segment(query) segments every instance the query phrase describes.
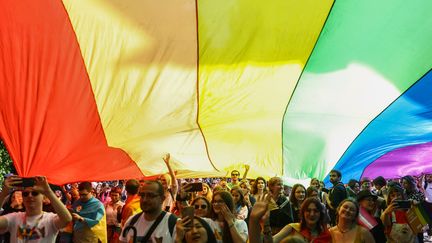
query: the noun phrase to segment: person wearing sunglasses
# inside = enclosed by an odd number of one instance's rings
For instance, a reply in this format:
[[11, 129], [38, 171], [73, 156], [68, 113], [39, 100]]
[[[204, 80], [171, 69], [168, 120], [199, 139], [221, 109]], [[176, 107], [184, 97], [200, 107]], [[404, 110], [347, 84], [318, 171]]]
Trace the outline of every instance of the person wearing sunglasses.
[[192, 205], [194, 208], [194, 212], [195, 216], [207, 218], [210, 217], [211, 209], [211, 205], [209, 200], [205, 197], [197, 197], [192, 201]]
[[[25, 242], [29, 241], [34, 242], [54, 243], [59, 230], [72, 221], [72, 217], [63, 203], [59, 200], [51, 189], [45, 176], [40, 176], [34, 177], [34, 185], [23, 187], [23, 179], [17, 176], [12, 176], [5, 179], [0, 197], [0, 205], [3, 205], [5, 198], [12, 189], [22, 189], [23, 204], [25, 208], [25, 212], [21, 212], [11, 213], [0, 217], [0, 233], [11, 232], [11, 242]], [[44, 196], [50, 200], [55, 211], [55, 213], [46, 212], [42, 211], [43, 201]]]

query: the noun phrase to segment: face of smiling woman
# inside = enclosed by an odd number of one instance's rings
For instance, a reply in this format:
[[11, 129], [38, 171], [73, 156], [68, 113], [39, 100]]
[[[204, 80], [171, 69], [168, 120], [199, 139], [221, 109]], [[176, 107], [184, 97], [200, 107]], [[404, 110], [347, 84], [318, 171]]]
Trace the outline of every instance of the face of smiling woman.
[[208, 241], [208, 237], [206, 229], [203, 226], [199, 220], [195, 219], [194, 219], [193, 223], [193, 227], [188, 231], [186, 233], [185, 238], [187, 243], [204, 243]]

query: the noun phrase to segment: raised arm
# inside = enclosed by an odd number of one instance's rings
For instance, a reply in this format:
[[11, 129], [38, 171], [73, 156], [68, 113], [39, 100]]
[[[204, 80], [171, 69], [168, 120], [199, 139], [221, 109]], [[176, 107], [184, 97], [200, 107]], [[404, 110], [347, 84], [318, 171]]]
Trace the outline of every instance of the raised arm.
[[50, 201], [52, 206], [53, 206], [54, 210], [58, 216], [54, 222], [57, 228], [60, 229], [64, 227], [70, 222], [72, 221], [72, 217], [66, 207], [55, 194], [51, 189], [47, 181], [46, 177], [42, 176], [38, 176], [36, 177], [35, 178], [36, 182], [34, 188], [34, 190], [38, 191], [45, 195]]
[[176, 193], [177, 195], [178, 189], [177, 180], [175, 174], [170, 165], [170, 155], [168, 152], [163, 158], [164, 161], [166, 165], [169, 172], [169, 174], [171, 178], [171, 187], [173, 196], [175, 199]]
[[[10, 192], [14, 185], [21, 182], [21, 179], [15, 176], [11, 176], [7, 178], [6, 178], [3, 183], [2, 190], [0, 193], [0, 205], [2, 208], [4, 203], [8, 197]], [[8, 222], [6, 218], [2, 216], [0, 216], [0, 232], [5, 232], [8, 226]]]
[[242, 178], [243, 180], [247, 178], [247, 175], [249, 171], [250, 167], [250, 165], [246, 164], [243, 166], [245, 167], [245, 171]]
[[[269, 220], [269, 214], [270, 214], [268, 205], [271, 198], [268, 194], [258, 200], [252, 208], [249, 220], [249, 243], [273, 242]], [[260, 220], [263, 224], [263, 229], [261, 229]], [[264, 236], [263, 241], [262, 239], [261, 230]]]

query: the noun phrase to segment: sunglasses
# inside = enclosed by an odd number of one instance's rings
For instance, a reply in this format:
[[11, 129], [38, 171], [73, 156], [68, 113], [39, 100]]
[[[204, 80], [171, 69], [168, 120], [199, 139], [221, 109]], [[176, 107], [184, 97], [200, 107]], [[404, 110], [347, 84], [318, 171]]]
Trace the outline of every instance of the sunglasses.
[[232, 176], [239, 176], [241, 174], [234, 173], [232, 174], [230, 175]]
[[206, 209], [207, 207], [207, 205], [203, 204], [205, 205], [194, 205], [195, 210], [196, 209], [201, 209], [199, 208], [203, 209]]
[[27, 197], [28, 197], [31, 192], [31, 194], [34, 198], [35, 197], [39, 195], [39, 192], [35, 191], [30, 191], [32, 192], [27, 191], [23, 191], [22, 194], [22, 196]]

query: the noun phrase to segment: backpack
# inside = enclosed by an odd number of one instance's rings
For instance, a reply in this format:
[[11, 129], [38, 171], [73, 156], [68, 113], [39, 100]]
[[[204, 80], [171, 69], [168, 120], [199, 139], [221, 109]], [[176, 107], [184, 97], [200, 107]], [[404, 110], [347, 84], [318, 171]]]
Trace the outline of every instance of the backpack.
[[[171, 237], [172, 237], [175, 226], [177, 221], [177, 217], [173, 214], [170, 214], [169, 218], [168, 219], [168, 224], [169, 230]], [[142, 212], [139, 213], [134, 215], [131, 220], [127, 226], [133, 226], [137, 221], [138, 221], [139, 217], [144, 213]], [[162, 213], [167, 213], [164, 211], [162, 211]], [[124, 227], [125, 229], [126, 227], [126, 226]]]

